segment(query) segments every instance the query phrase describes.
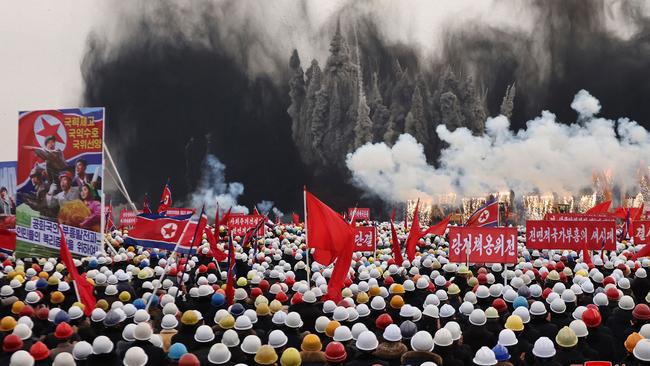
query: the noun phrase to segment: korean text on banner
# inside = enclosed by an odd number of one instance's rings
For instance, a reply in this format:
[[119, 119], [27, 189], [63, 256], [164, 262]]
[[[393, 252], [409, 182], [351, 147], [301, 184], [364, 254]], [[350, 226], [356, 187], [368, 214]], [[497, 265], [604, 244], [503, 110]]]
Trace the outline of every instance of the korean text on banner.
[[631, 234], [633, 235], [634, 244], [646, 244], [650, 243], [650, 221], [646, 220], [641, 220], [637, 221], [633, 221], [632, 224]]
[[104, 108], [78, 108], [68, 109], [19, 112], [18, 141], [16, 229], [17, 234], [16, 255], [22, 257], [42, 257], [57, 256], [59, 252], [59, 231], [56, 223], [62, 224], [70, 251], [78, 255], [92, 255], [102, 250], [100, 228], [104, 207], [102, 189], [103, 165]]
[[355, 251], [359, 251], [374, 252], [376, 243], [376, 231], [374, 227], [355, 227]]
[[526, 247], [529, 249], [558, 249], [581, 250], [586, 244], [587, 250], [614, 250], [616, 246], [616, 225], [615, 221], [557, 221], [539, 220], [539, 221], [526, 221]]
[[469, 260], [470, 263], [517, 263], [517, 228], [511, 228], [468, 227], [449, 227], [449, 240], [450, 244], [449, 259], [452, 262], [456, 262], [463, 263], [467, 261], [467, 250], [470, 249]]
[[544, 218], [544, 220], [557, 221], [611, 221], [616, 219], [612, 214], [607, 213], [603, 214], [591, 214], [569, 213], [547, 213]]
[[[265, 220], [264, 216], [260, 215], [231, 215], [228, 219], [227, 225], [229, 232], [234, 236], [239, 236], [243, 237], [248, 231], [250, 229], [257, 227], [260, 220]], [[262, 225], [258, 232], [258, 236], [264, 236], [264, 225]]]
[[351, 218], [354, 212], [355, 219], [358, 220], [369, 220], [370, 218], [370, 208], [348, 208], [348, 217]]

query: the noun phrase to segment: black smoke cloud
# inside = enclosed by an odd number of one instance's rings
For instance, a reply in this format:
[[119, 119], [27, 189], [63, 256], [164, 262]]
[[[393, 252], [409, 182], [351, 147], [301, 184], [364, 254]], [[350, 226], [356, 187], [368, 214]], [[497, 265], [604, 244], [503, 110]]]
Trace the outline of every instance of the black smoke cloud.
[[[82, 64], [86, 104], [106, 106], [108, 119], [107, 142], [113, 149], [132, 196], [139, 197], [148, 191], [155, 200], [165, 180], [170, 176], [175, 197], [186, 197], [195, 187], [200, 177], [199, 170], [207, 151], [214, 154], [226, 165], [227, 181], [241, 181], [246, 187], [241, 203], [250, 206], [264, 199], [273, 201], [285, 211], [301, 209], [301, 188], [304, 183], [340, 208], [355, 202], [360, 192], [349, 184], [347, 171], [336, 172], [326, 177], [313, 177], [315, 167], [304, 167], [291, 137], [291, 121], [285, 110], [289, 105], [287, 78], [289, 52], [285, 55], [260, 30], [264, 29], [264, 17], [242, 20], [230, 16], [241, 2], [192, 3], [194, 16], [183, 17], [184, 10], [167, 1], [150, 5], [146, 14], [134, 11], [121, 31], [127, 35], [114, 42], [95, 32], [89, 39], [87, 52]], [[383, 75], [398, 59], [414, 76], [420, 68], [434, 75], [445, 67], [472, 73], [479, 87], [487, 91], [488, 111], [495, 116], [507, 85], [516, 82], [517, 90], [512, 125], [517, 128], [544, 109], [556, 112], [563, 121], [575, 121], [575, 114], [568, 106], [577, 90], [588, 89], [606, 107], [602, 114], [607, 117], [627, 116], [648, 127], [650, 110], [646, 107], [650, 90], [648, 21], [637, 2], [573, 1], [533, 1], [525, 11], [534, 14], [534, 31], [530, 34], [479, 22], [450, 23], [446, 29], [440, 57], [421, 57], [416, 45], [389, 42], [384, 35], [391, 30], [381, 18], [371, 17], [362, 9], [374, 6], [372, 2], [352, 3], [335, 14], [323, 29], [310, 25], [306, 8], [295, 7], [294, 12], [306, 14], [301, 18], [309, 39], [326, 48], [337, 18], [356, 24], [362, 50], [365, 79], [369, 80], [369, 70], [377, 70]], [[613, 34], [604, 21], [614, 5], [621, 7], [626, 22], [634, 24], [638, 30], [631, 38], [623, 39]], [[304, 58], [302, 63], [305, 68], [310, 60]], [[360, 204], [377, 204], [363, 200]]]

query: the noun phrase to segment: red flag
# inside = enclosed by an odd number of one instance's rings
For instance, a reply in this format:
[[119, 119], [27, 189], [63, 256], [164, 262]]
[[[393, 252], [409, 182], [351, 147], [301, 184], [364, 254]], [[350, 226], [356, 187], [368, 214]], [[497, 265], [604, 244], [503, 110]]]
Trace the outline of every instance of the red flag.
[[354, 235], [353, 228], [344, 220], [342, 216], [305, 190], [307, 211], [308, 219], [306, 219], [307, 223], [308, 243], [309, 248], [316, 249], [313, 256], [318, 263], [325, 265], [330, 265], [345, 246], [351, 246]]
[[220, 223], [219, 218], [220, 220], [220, 214], [219, 203], [217, 203], [217, 205], [215, 217], [215, 230], [218, 231], [219, 229]]
[[487, 203], [475, 211], [468, 219], [464, 227], [498, 227], [498, 222], [499, 210], [497, 201], [494, 200]]
[[392, 248], [393, 256], [396, 262], [401, 265], [403, 263], [403, 259], [400, 245], [395, 228], [394, 227], [394, 221], [396, 213], [396, 209], [394, 207], [390, 220], [391, 226]]
[[143, 208], [142, 213], [146, 214], [150, 214], [152, 213], [149, 202], [148, 194], [146, 192], [144, 196]]
[[633, 259], [635, 260], [642, 257], [650, 256], [650, 244], [646, 244], [634, 255]]
[[75, 265], [70, 251], [67, 245], [62, 227], [63, 226], [59, 225], [59, 231], [61, 236], [60, 243], [60, 254], [61, 260], [67, 269], [73, 282], [76, 286], [80, 302], [84, 304], [84, 313], [86, 316], [90, 316], [96, 305], [96, 300], [93, 294], [93, 289], [91, 284], [83, 277], [79, 274]]
[[408, 260], [411, 261], [415, 258], [416, 246], [421, 234], [420, 230], [418, 212], [419, 202], [418, 198], [414, 211], [413, 216], [413, 220], [406, 243], [406, 251]]
[[419, 236], [422, 237], [428, 234], [436, 235], [437, 236], [443, 236], [451, 218], [451, 215], [436, 224], [431, 226]]
[[165, 212], [168, 208], [172, 206], [172, 198], [171, 191], [169, 187], [169, 182], [167, 182], [164, 187], [163, 190], [160, 201], [158, 209], [158, 213]]
[[292, 213], [292, 218], [294, 226], [295, 225], [299, 225], [300, 223], [300, 219], [299, 214], [295, 213]]
[[253, 215], [260, 215], [260, 214], [256, 206], [254, 206], [253, 211]]
[[113, 210], [112, 203], [109, 203], [106, 210], [105, 226], [105, 230], [108, 232], [115, 230], [115, 225], [113, 219]]
[[336, 263], [333, 270], [327, 285], [328, 290], [324, 298], [326, 300], [331, 300], [337, 303], [342, 300], [342, 295], [341, 291], [344, 285], [344, 283], [349, 274], [349, 272], [354, 246], [352, 242], [354, 237], [352, 226], [348, 226], [352, 234], [350, 234], [348, 239], [342, 249], [337, 255]]
[[207, 216], [203, 208], [200, 215], [199, 220], [196, 227], [189, 226], [188, 229], [195, 229], [191, 236], [187, 235], [183, 240], [181, 244], [182, 245], [184, 244], [189, 246], [191, 248], [200, 246], [202, 242], [202, 234], [204, 233], [207, 226]]
[[582, 246], [582, 251], [583, 259], [584, 263], [585, 263], [589, 265], [593, 263], [590, 256], [589, 251], [585, 242]]
[[635, 221], [637, 221], [642, 219], [642, 215], [644, 210], [644, 204], [643, 202], [640, 208], [638, 208], [634, 209], [633, 214], [634, 212], [633, 219]]
[[610, 201], [606, 201], [596, 205], [585, 212], [585, 214], [592, 214], [607, 213], [611, 204], [611, 199]]
[[[228, 257], [227, 256], [223, 251], [218, 248], [217, 243], [216, 237], [214, 235], [212, 231], [209, 227], [205, 227], [205, 232], [207, 240], [210, 245], [210, 250], [212, 254], [212, 255], [216, 260], [220, 262], [226, 259]], [[214, 230], [218, 230], [217, 226]]]
[[228, 257], [227, 276], [227, 282], [225, 292], [226, 298], [226, 302], [228, 305], [232, 305], [234, 298], [234, 292], [235, 258], [235, 253], [234, 244], [232, 239], [232, 235], [229, 235]]
[[16, 233], [15, 229], [0, 228], [0, 251], [10, 252], [14, 252], [16, 247]]
[[232, 207], [231, 207], [221, 219], [220, 221], [220, 225], [224, 225], [226, 226], [228, 225], [228, 221], [231, 215], [231, 211]]

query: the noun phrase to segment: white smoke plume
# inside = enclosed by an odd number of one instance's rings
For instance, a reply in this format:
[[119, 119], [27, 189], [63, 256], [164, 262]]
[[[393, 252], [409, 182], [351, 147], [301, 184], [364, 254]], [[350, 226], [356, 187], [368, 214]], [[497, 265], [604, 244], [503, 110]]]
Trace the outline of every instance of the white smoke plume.
[[263, 215], [264, 215], [270, 212], [274, 205], [274, 201], [264, 200], [256, 204], [256, 206], [259, 212]]
[[227, 183], [225, 180], [225, 172], [226, 166], [215, 156], [209, 153], [204, 162], [203, 173], [196, 190], [190, 196], [191, 207], [201, 207], [205, 204], [207, 216], [213, 219], [218, 205], [222, 216], [228, 209], [232, 208], [232, 212], [248, 214], [249, 212], [248, 208], [238, 204], [238, 199], [244, 192], [244, 185], [239, 182], [233, 182]]
[[398, 202], [418, 197], [426, 199], [453, 192], [461, 196], [478, 195], [511, 189], [520, 194], [535, 192], [547, 193], [578, 194], [581, 190], [591, 187], [593, 172], [611, 171], [614, 184], [628, 188], [637, 185], [639, 169], [646, 169], [650, 160], [650, 133], [637, 123], [626, 118], [611, 120], [593, 116], [601, 110], [599, 101], [582, 89], [576, 96], [571, 106], [579, 113], [579, 123], [567, 124], [560, 123], [552, 112], [543, 111], [540, 116], [527, 122], [526, 129], [512, 132], [508, 118], [501, 116], [487, 119], [485, 135], [475, 136], [467, 128], [459, 128], [452, 132], [443, 125], [437, 126], [436, 133], [448, 146], [442, 150], [436, 167], [427, 163], [422, 146], [411, 135], [402, 134], [392, 148], [383, 143], [367, 144], [347, 155], [346, 162], [355, 185], [388, 202]]

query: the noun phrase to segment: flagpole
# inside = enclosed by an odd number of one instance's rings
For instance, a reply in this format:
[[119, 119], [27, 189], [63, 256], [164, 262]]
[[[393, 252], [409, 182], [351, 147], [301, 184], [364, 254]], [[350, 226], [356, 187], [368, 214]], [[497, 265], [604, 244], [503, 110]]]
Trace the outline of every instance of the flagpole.
[[137, 212], [137, 208], [134, 203], [133, 203], [123, 182], [111, 155], [109, 150], [107, 146], [107, 144], [103, 143], [103, 148], [115, 172], [124, 192], [129, 203], [131, 205], [135, 212]]
[[309, 259], [309, 249], [308, 238], [307, 221], [307, 217], [306, 194], [306, 186], [304, 186], [303, 189], [303, 199], [304, 227], [303, 229], [305, 233], [305, 242], [306, 250], [305, 255], [307, 271], [307, 279], [308, 285], [311, 289], [310, 279], [310, 275], [311, 269]]
[[[196, 225], [195, 232], [190, 243], [190, 246], [187, 255], [188, 259], [191, 255], [191, 251], [193, 247], [196, 240], [197, 233], [198, 233], [201, 220], [204, 213], [204, 209], [205, 207], [203, 206], [199, 219]], [[184, 264], [181, 273], [181, 282], [183, 278], [182, 275], [185, 274], [187, 264]], [[188, 221], [188, 224], [186, 225], [186, 229], [187, 227], [191, 221]], [[206, 216], [206, 220], [207, 222], [207, 218]]]
[[[176, 257], [177, 250], [184, 236], [189, 225], [189, 219], [188, 222], [185, 226], [178, 241], [177, 242], [169, 258], [170, 262], [172, 258], [175, 259]], [[155, 296], [155, 294], [159, 287], [158, 285], [159, 283], [161, 285], [163, 280], [166, 275], [167, 274], [164, 270], [159, 279], [158, 284], [155, 285], [151, 296]], [[149, 311], [148, 310], [150, 305], [152, 297], [150, 297], [147, 302], [146, 305], [145, 310]]]

